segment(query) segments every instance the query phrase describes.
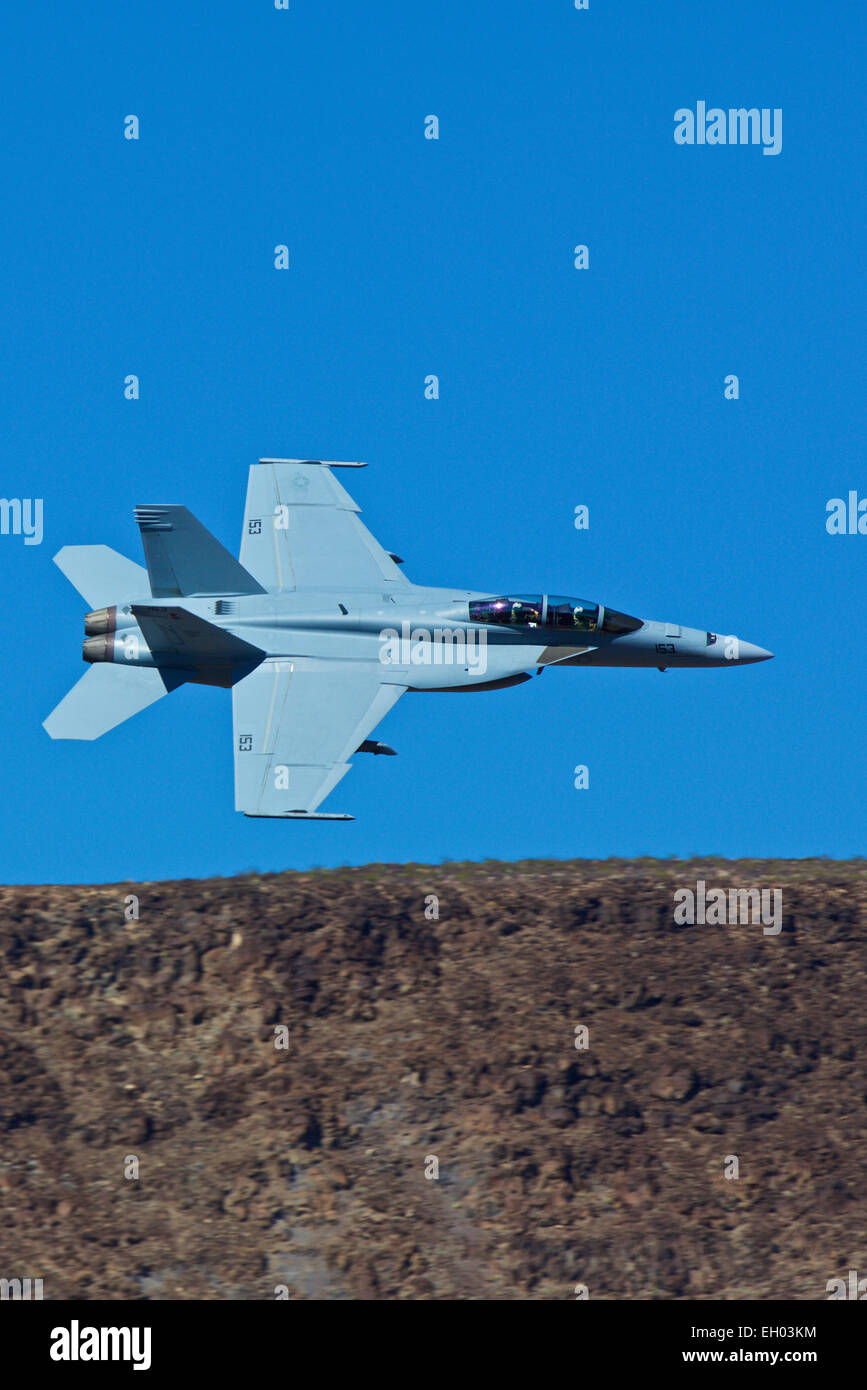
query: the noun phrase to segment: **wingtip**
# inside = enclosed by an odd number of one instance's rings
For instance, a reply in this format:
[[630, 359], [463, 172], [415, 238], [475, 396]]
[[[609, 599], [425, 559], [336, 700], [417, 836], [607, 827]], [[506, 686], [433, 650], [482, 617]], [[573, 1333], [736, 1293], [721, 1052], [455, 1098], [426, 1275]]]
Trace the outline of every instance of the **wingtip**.
[[356, 818], [351, 814], [332, 813], [323, 813], [300, 811], [295, 811], [271, 813], [254, 813], [246, 812], [242, 813], [248, 818], [312, 820], [352, 821]]
[[258, 465], [292, 464], [297, 465], [311, 465], [332, 468], [361, 468], [369, 466], [366, 461], [343, 461], [319, 459], [301, 459], [267, 457], [258, 459]]

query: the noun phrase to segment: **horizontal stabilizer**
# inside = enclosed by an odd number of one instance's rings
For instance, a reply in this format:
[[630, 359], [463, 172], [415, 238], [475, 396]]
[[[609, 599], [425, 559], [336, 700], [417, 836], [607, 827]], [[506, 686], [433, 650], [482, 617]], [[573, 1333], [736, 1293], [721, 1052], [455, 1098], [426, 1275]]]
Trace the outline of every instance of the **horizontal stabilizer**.
[[93, 665], [67, 694], [42, 724], [52, 739], [94, 740], [148, 706], [182, 683], [186, 677], [180, 672], [162, 672], [156, 668], [134, 668], [108, 663]]
[[69, 581], [83, 597], [92, 610], [113, 605], [122, 600], [137, 596], [146, 597], [150, 590], [147, 571], [104, 544], [103, 545], [65, 546], [54, 556], [54, 562]]
[[222, 595], [264, 593], [264, 589], [252, 576], [185, 507], [170, 505], [142, 505], [135, 508], [135, 516], [140, 528], [152, 595], [156, 597], [179, 597], [187, 595]]
[[182, 608], [170, 608], [141, 604], [132, 604], [131, 609], [152, 652], [194, 657], [196, 666], [225, 662], [260, 662], [265, 654], [263, 650], [250, 644], [223, 628], [209, 622]]

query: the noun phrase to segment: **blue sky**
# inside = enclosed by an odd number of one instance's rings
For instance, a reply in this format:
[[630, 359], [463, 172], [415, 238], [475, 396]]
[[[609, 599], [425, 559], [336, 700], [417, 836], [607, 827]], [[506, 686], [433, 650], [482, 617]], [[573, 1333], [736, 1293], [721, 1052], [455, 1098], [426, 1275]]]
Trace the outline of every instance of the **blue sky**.
[[[7, 882], [144, 880], [375, 861], [634, 855], [850, 856], [865, 850], [866, 537], [827, 535], [825, 502], [867, 486], [864, 460], [864, 9], [850, 4], [641, 4], [443, 0], [436, 5], [293, 0], [287, 13], [259, 3], [46, 4], [4, 15], [1, 96], [2, 496], [45, 499], [43, 544], [0, 535], [4, 729], [1, 878]], [[325, 808], [356, 814], [354, 824], [272, 824], [233, 812], [230, 696], [186, 686], [95, 743], [51, 743], [40, 722], [81, 674], [82, 601], [51, 562], [60, 545], [103, 542], [141, 563], [135, 503], [184, 503], [237, 554], [248, 467], [260, 455], [364, 459], [371, 465], [349, 479], [367, 524], [416, 581], [502, 591], [576, 593], [637, 614], [738, 634], [776, 652], [773, 663], [716, 671], [552, 671], [517, 689], [469, 697], [406, 696], [380, 728], [398, 759], [359, 758]], [[783, 148], [676, 146], [673, 112], [697, 104], [782, 108]], [[141, 399], [124, 400], [126, 374], [140, 375]], [[590, 506], [590, 531], [574, 530], [576, 504]], [[122, 138], [127, 114], [140, 116], [141, 139]], [[573, 269], [577, 243], [590, 246], [590, 270]], [[274, 270], [276, 244], [290, 246], [290, 270]], [[740, 399], [723, 399], [726, 374], [739, 375]], [[590, 767], [590, 789], [573, 788], [575, 765]], [[439, 375], [440, 400], [424, 399], [427, 374]], [[424, 139], [426, 115], [439, 116], [440, 140]]]

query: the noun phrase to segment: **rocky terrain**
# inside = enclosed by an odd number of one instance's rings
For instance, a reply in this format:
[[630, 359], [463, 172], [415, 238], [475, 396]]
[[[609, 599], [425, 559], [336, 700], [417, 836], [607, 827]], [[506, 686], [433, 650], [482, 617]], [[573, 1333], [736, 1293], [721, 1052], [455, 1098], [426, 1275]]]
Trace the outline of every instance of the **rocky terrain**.
[[[43, 1278], [46, 1299], [573, 1299], [580, 1284], [596, 1299], [825, 1299], [828, 1280], [867, 1268], [865, 1012], [867, 1008], [867, 865], [864, 861], [708, 862], [608, 860], [367, 868], [153, 884], [0, 888], [0, 1276]], [[697, 883], [782, 889], [781, 932], [767, 935], [759, 923], [690, 926], [674, 921], [674, 893]]]

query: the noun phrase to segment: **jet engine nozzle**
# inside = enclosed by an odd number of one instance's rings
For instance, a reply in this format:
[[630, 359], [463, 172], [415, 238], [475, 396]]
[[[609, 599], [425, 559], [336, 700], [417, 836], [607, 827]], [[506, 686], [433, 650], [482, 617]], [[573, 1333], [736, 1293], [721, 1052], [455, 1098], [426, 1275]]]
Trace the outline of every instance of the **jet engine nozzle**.
[[112, 633], [106, 636], [94, 636], [86, 638], [83, 643], [82, 652], [83, 659], [87, 662], [93, 663], [113, 660], [114, 650], [114, 635]]
[[116, 605], [86, 613], [85, 619], [85, 633], [89, 637], [113, 633], [117, 626], [117, 610]]

